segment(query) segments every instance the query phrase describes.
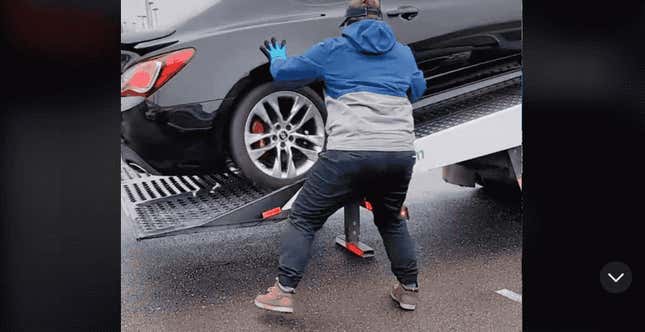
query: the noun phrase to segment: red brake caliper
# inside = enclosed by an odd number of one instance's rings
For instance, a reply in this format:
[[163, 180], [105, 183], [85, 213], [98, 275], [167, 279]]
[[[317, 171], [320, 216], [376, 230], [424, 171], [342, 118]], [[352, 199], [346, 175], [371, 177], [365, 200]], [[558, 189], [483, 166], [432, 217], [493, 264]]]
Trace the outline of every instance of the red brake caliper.
[[[265, 128], [262, 122], [258, 120], [254, 120], [251, 127], [251, 132], [257, 134], [264, 133]], [[258, 147], [262, 148], [263, 147], [266, 145], [265, 140], [263, 139], [258, 142]]]

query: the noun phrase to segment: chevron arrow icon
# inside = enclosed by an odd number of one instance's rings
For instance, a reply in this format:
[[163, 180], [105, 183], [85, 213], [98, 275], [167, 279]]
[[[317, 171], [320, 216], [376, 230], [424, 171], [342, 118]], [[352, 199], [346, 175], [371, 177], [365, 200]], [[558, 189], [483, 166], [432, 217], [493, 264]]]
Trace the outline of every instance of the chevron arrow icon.
[[608, 273], [608, 276], [616, 283], [618, 283], [620, 279], [624, 276], [624, 273], [622, 273], [616, 278], [610, 273]]

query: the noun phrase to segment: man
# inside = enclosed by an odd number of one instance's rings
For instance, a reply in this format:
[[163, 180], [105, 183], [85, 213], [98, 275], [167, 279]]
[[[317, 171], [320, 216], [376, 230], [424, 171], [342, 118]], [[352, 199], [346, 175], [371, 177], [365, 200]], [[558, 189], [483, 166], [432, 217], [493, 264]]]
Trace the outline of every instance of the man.
[[286, 58], [286, 40], [278, 45], [274, 39], [270, 42], [266, 41], [261, 49], [271, 61], [271, 73], [275, 80], [293, 80], [322, 79], [325, 83], [325, 99], [328, 116], [326, 124], [327, 148], [319, 157], [294, 204], [282, 238], [279, 262], [279, 274], [274, 286], [268, 289], [268, 293], [257, 297], [254, 302], [260, 308], [280, 312], [293, 312], [295, 290], [302, 277], [309, 258], [314, 235], [323, 225], [328, 217], [349, 201], [365, 198], [372, 204], [375, 223], [382, 238], [391, 264], [391, 269], [398, 280], [390, 295], [403, 309], [414, 310], [418, 302], [417, 266], [414, 245], [400, 211], [406, 195], [416, 157], [413, 146], [414, 138], [412, 108], [411, 103], [421, 97], [427, 87], [423, 75], [418, 68], [410, 48], [397, 42], [392, 30], [382, 19], [379, 0], [352, 0], [349, 6], [341, 37], [328, 39], [314, 46], [302, 56]]

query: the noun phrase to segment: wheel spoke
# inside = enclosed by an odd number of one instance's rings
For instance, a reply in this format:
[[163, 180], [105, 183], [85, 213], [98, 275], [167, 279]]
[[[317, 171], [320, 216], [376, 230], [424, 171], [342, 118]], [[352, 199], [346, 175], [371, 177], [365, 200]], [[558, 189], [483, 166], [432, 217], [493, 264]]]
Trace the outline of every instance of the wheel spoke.
[[293, 154], [292, 147], [288, 147], [286, 151], [287, 161], [287, 177], [290, 178], [295, 177], [297, 173], [296, 172], [296, 168]]
[[258, 103], [251, 112], [261, 118], [262, 121], [266, 124], [272, 129], [274, 128], [274, 125], [269, 116], [265, 107], [263, 103]]
[[297, 125], [294, 125], [294, 127], [293, 131], [299, 130], [301, 127], [314, 117], [314, 112], [311, 107], [308, 107], [303, 117]]
[[273, 134], [271, 133], [256, 134], [254, 133], [247, 133], [245, 134], [246, 144], [250, 146], [254, 144], [255, 143], [264, 139], [270, 138]]
[[291, 146], [296, 149], [305, 155], [306, 158], [312, 161], [314, 161], [318, 159], [318, 151], [312, 150], [296, 145]]
[[278, 178], [282, 178], [282, 170], [281, 153], [281, 149], [277, 147], [276, 151], [276, 155], [273, 166], [272, 171], [273, 176]]
[[291, 123], [293, 119], [299, 112], [306, 104], [303, 98], [299, 96], [295, 96], [294, 99], [294, 103], [290, 111], [289, 117], [286, 121], [287, 124], [293, 124]]
[[275, 148], [276, 144], [273, 143], [263, 147], [255, 149], [249, 149], [249, 155], [253, 160], [257, 160], [261, 157], [268, 151]]
[[284, 124], [284, 119], [281, 112], [280, 113], [280, 109], [277, 97], [273, 96], [273, 97], [267, 99], [267, 101], [273, 110], [277, 117], [278, 121], [278, 123], [283, 124]]
[[290, 134], [297, 139], [301, 139], [307, 141], [316, 146], [322, 147], [324, 144], [324, 136], [320, 135], [306, 135], [299, 133]]

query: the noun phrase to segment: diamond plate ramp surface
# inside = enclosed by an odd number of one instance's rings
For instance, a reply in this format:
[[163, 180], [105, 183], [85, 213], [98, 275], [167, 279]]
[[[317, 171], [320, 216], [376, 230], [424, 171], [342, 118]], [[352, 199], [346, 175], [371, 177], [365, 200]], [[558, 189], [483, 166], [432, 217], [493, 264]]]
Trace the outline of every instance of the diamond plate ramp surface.
[[497, 112], [498, 112], [522, 103], [520, 84], [520, 78], [510, 80], [486, 88], [462, 95], [434, 104], [429, 105], [415, 110], [414, 116], [415, 120], [415, 135], [417, 139], [421, 138], [482, 117]]
[[257, 188], [248, 181], [232, 173], [198, 176], [169, 177], [163, 176], [153, 176], [138, 173], [126, 165], [122, 165], [121, 176], [121, 192], [122, 206], [126, 214], [133, 223], [137, 239], [157, 237], [205, 225], [252, 203], [268, 195], [270, 191]]

